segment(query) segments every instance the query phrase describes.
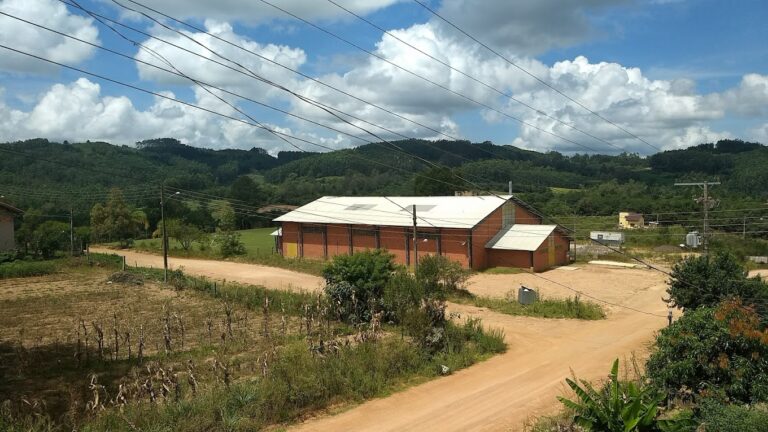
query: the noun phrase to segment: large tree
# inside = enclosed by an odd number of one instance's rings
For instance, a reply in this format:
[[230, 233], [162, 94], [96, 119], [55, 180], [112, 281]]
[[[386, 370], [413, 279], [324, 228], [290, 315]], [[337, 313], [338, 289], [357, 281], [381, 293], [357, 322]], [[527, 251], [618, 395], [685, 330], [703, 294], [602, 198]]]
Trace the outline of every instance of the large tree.
[[115, 188], [110, 191], [109, 198], [105, 204], [98, 203], [91, 209], [91, 232], [92, 238], [102, 241], [116, 241], [120, 242], [121, 246], [127, 246], [132, 240], [141, 235], [148, 228], [147, 218], [143, 211], [133, 208], [126, 203], [120, 190]]

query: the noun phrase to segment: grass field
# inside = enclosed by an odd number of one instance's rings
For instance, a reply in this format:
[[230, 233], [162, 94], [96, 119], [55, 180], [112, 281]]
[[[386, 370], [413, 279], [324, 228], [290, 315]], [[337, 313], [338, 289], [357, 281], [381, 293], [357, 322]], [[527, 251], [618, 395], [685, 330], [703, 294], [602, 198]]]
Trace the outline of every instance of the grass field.
[[[274, 238], [270, 235], [276, 228], [259, 228], [236, 231], [241, 235], [240, 239], [245, 246], [247, 255], [252, 256], [264, 255], [274, 253]], [[141, 239], [135, 241], [134, 246], [138, 249], [142, 249], [152, 251], [160, 251], [162, 247], [161, 239]], [[169, 238], [169, 245], [170, 252], [177, 253], [182, 253], [186, 252], [181, 247], [173, 238]], [[201, 250], [200, 244], [194, 242], [190, 250], [191, 254], [198, 254], [206, 252], [208, 250]]]

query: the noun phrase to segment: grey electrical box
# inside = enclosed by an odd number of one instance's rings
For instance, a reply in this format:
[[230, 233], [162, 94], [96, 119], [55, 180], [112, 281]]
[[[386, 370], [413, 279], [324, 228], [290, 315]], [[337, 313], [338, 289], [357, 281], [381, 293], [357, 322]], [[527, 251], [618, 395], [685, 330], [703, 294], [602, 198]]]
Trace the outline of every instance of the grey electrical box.
[[696, 231], [692, 231], [694, 232], [689, 232], [686, 236], [685, 241], [686, 241], [685, 245], [690, 248], [697, 248], [701, 245], [702, 241], [701, 235]]
[[521, 286], [518, 291], [518, 302], [523, 305], [529, 305], [534, 303], [537, 298], [537, 294], [535, 290], [524, 286]]

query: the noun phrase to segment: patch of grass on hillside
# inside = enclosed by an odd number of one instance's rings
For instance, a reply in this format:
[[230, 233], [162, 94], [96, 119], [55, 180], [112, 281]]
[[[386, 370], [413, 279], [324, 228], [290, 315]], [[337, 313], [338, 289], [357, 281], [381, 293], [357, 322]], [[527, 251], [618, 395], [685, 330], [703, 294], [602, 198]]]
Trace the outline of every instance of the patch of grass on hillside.
[[606, 315], [602, 307], [595, 303], [582, 300], [578, 297], [563, 299], [539, 299], [530, 305], [521, 305], [511, 293], [504, 299], [473, 295], [465, 291], [449, 295], [449, 300], [457, 303], [473, 305], [479, 307], [484, 307], [497, 312], [510, 315], [549, 318], [566, 318], [588, 320], [595, 320], [604, 319]]
[[270, 227], [266, 228], [260, 228], [238, 231], [241, 236], [240, 240], [244, 243], [248, 255], [255, 256], [266, 254], [273, 254], [275, 248], [274, 237], [270, 235], [277, 228]]

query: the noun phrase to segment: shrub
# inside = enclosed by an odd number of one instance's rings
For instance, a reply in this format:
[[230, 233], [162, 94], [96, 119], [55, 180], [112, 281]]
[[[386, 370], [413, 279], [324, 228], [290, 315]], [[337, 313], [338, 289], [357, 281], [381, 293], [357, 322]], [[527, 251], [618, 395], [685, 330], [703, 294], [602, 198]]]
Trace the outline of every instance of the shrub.
[[224, 258], [239, 255], [244, 255], [246, 252], [245, 246], [240, 239], [240, 234], [232, 231], [218, 231], [214, 238], [214, 243], [218, 246], [220, 255]]
[[462, 289], [469, 276], [469, 272], [461, 267], [459, 263], [451, 260], [443, 256], [433, 255], [427, 255], [419, 259], [419, 264], [416, 270], [416, 277], [418, 281], [424, 288], [426, 295], [433, 296], [438, 296], [444, 298], [447, 292]]
[[716, 308], [703, 308], [687, 312], [671, 326], [662, 330], [656, 339], [655, 348], [647, 363], [647, 373], [653, 382], [673, 397], [686, 397], [689, 391], [696, 395], [709, 395], [745, 403], [768, 401], [768, 332], [760, 330], [759, 318], [752, 308], [743, 306], [739, 300], [725, 301]]
[[373, 311], [382, 309], [382, 300], [385, 286], [389, 283], [395, 269], [392, 255], [382, 250], [369, 250], [349, 255], [338, 255], [324, 268], [323, 275], [326, 280], [326, 286], [325, 290], [331, 302], [336, 308], [336, 314], [338, 318], [349, 322], [369, 322]]
[[703, 426], [703, 430], [707, 432], [764, 432], [768, 427], [768, 411], [763, 407], [754, 407], [739, 405], [726, 405], [713, 401], [706, 401], [701, 404], [700, 411], [700, 421]]
[[404, 269], [400, 269], [399, 271], [395, 272], [385, 287], [383, 294], [383, 306], [386, 312], [387, 320], [401, 323], [409, 311], [419, 307], [421, 301], [425, 294], [423, 286], [419, 284], [415, 277]]
[[671, 276], [670, 284], [667, 292], [674, 306], [690, 309], [694, 309], [702, 306], [713, 307], [726, 298], [737, 296], [745, 300], [754, 301], [760, 308], [761, 316], [767, 316], [764, 309], [768, 298], [768, 286], [758, 278], [747, 279], [745, 270], [732, 254], [718, 254], [713, 257], [704, 256], [687, 258], [674, 266]]

